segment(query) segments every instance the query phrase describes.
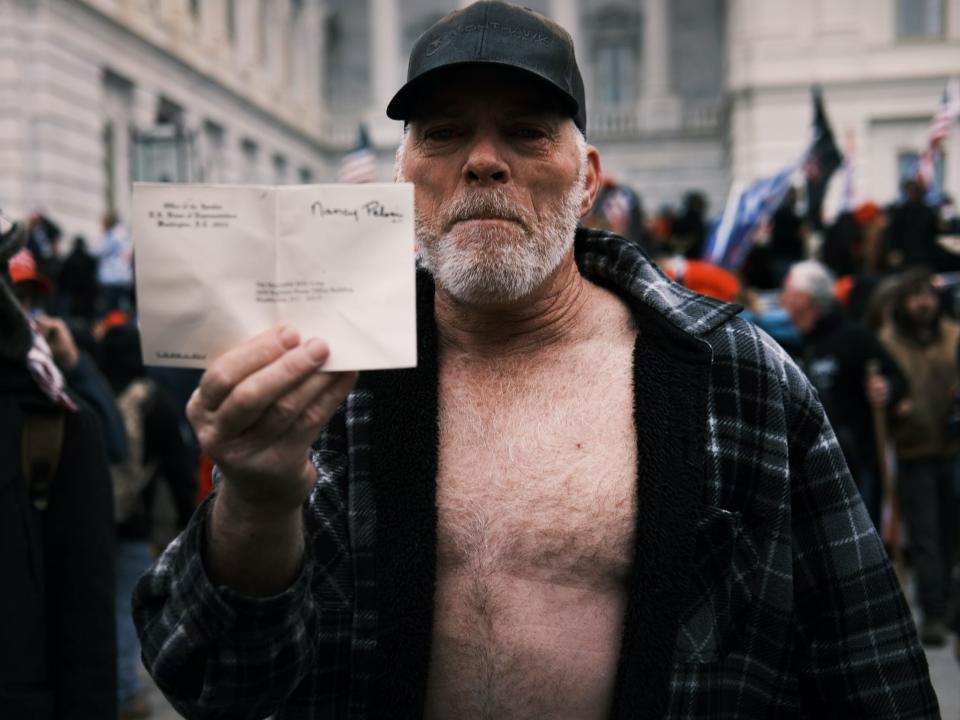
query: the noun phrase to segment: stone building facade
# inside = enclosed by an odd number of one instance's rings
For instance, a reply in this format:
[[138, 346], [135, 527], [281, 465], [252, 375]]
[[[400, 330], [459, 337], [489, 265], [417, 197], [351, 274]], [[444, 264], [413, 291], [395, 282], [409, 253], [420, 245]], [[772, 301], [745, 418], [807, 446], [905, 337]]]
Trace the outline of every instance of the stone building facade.
[[[128, 214], [131, 180], [249, 183], [330, 182], [361, 121], [368, 126], [379, 160], [381, 180], [389, 180], [401, 128], [382, 114], [387, 101], [405, 77], [407, 53], [417, 36], [436, 19], [467, 0], [0, 0], [0, 206], [8, 216], [43, 208], [72, 232], [96, 238], [99, 218], [107, 207]], [[747, 182], [783, 166], [802, 152], [810, 130], [810, 84], [820, 83], [837, 137], [852, 149], [855, 198], [893, 199], [900, 176], [924, 145], [927, 127], [949, 75], [960, 73], [960, 0], [524, 0], [524, 4], [555, 18], [573, 34], [588, 93], [588, 136], [600, 148], [607, 173], [637, 188], [648, 211], [677, 202], [690, 188], [705, 192], [713, 214], [722, 208], [730, 182]], [[960, 141], [955, 130], [939, 173], [947, 190], [960, 189]], [[839, 183], [835, 182], [826, 209], [836, 205]]]
[[7, 215], [19, 216], [36, 208], [48, 213], [71, 234], [83, 234], [95, 244], [103, 211], [114, 208], [122, 218], [128, 215], [132, 180], [163, 181], [270, 183], [303, 182], [329, 177], [333, 160], [348, 139], [337, 138], [324, 111], [322, 80], [324, 8], [321, 0], [0, 0], [0, 177], [0, 206]]

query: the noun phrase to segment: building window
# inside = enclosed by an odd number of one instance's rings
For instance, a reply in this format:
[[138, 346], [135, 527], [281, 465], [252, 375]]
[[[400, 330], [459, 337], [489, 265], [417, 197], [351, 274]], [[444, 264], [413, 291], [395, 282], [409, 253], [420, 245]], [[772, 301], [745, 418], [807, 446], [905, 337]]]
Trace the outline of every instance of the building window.
[[245, 139], [241, 145], [243, 164], [242, 171], [241, 182], [249, 184], [255, 184], [259, 182], [258, 154], [259, 155], [257, 144], [253, 140]]
[[159, 98], [154, 127], [136, 133], [133, 144], [133, 176], [135, 180], [149, 182], [189, 182], [196, 181], [198, 173], [192, 135], [185, 130], [182, 107], [167, 98]]
[[641, 17], [635, 8], [621, 3], [600, 5], [585, 17], [585, 28], [589, 43], [593, 80], [594, 99], [598, 105], [610, 108], [628, 107], [634, 104], [638, 96], [640, 60]]
[[273, 184], [278, 185], [282, 185], [287, 183], [287, 168], [288, 166], [286, 158], [281, 155], [277, 154], [272, 157], [273, 173]]
[[225, 133], [222, 127], [210, 121], [205, 121], [204, 126], [204, 152], [203, 171], [201, 180], [204, 182], [221, 183], [226, 181], [225, 172]]
[[178, 126], [182, 125], [183, 119], [183, 109], [180, 105], [166, 98], [160, 98], [158, 105], [156, 116], [156, 125], [171, 125]]
[[896, 23], [897, 37], [902, 39], [921, 38], [933, 38], [942, 37], [944, 28], [944, 5], [943, 0], [897, 0], [896, 4], [897, 14]]
[[593, 59], [597, 102], [615, 106], [628, 104], [636, 99], [636, 78], [635, 74], [636, 60], [634, 47], [627, 43], [622, 43], [615, 45], [604, 45], [596, 48]]
[[322, 93], [328, 107], [335, 107], [340, 114], [346, 116], [363, 112], [371, 100], [371, 70], [372, 54], [370, 48], [370, 13], [376, 11], [369, 3], [352, 0], [327, 0], [326, 6], [327, 10], [324, 23], [324, 57], [322, 67]]
[[[898, 182], [898, 187], [902, 186], [902, 183], [907, 180], [912, 179], [915, 175], [920, 154], [915, 151], [902, 151], [897, 154]], [[933, 175], [934, 185], [938, 188], [943, 189], [944, 177], [945, 157], [943, 152], [934, 153]]]
[[300, 184], [313, 184], [313, 173], [311, 169], [307, 167], [301, 167], [298, 172], [298, 178]]

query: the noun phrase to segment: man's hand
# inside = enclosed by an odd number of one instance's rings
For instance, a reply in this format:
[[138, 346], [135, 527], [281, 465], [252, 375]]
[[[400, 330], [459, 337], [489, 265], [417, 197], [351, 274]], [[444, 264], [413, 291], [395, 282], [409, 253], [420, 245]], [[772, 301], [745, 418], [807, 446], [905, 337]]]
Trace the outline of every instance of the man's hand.
[[218, 464], [224, 475], [209, 519], [204, 554], [205, 565], [213, 583], [224, 584], [245, 595], [263, 598], [283, 591], [297, 577], [303, 554], [301, 507], [314, 485], [316, 474], [308, 453], [321, 428], [329, 421], [356, 381], [356, 373], [320, 373], [330, 353], [325, 343], [315, 338], [301, 344], [298, 333], [289, 327], [278, 327], [263, 333], [218, 358], [204, 374], [186, 409], [203, 450]]
[[314, 484], [315, 472], [309, 459], [309, 448], [351, 389], [356, 379], [356, 373], [324, 373], [319, 371], [330, 354], [324, 341], [313, 339], [301, 344], [296, 331], [288, 327], [278, 327], [265, 332], [221, 356], [204, 374], [187, 407], [187, 415], [197, 434], [201, 447], [220, 468], [224, 476], [223, 490], [235, 507], [267, 518], [272, 514], [286, 514], [300, 507]]
[[875, 408], [885, 408], [890, 399], [890, 383], [886, 377], [877, 373], [873, 373], [868, 375], [865, 385], [865, 390], [867, 398], [871, 406]]
[[79, 353], [70, 330], [62, 319], [48, 316], [41, 316], [34, 318], [37, 328], [50, 347], [55, 363], [62, 369], [67, 371], [73, 369], [79, 361]]

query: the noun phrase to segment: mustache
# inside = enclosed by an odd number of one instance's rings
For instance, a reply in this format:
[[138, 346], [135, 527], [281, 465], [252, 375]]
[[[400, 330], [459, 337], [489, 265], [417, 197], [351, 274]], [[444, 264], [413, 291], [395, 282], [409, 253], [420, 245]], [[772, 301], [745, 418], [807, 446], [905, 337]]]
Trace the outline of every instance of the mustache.
[[504, 192], [495, 190], [477, 193], [473, 192], [454, 199], [446, 209], [444, 221], [445, 228], [449, 230], [457, 222], [479, 219], [498, 219], [516, 222], [526, 229], [530, 228], [532, 220], [528, 211], [510, 199]]

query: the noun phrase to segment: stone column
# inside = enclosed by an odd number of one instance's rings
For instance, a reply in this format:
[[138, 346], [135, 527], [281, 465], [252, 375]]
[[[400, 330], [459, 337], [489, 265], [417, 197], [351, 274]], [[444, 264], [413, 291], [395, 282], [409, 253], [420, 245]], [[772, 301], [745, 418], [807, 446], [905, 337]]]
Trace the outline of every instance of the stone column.
[[325, 60], [325, 20], [327, 12], [326, 3], [321, 0], [310, 0], [304, 5], [302, 21], [303, 30], [298, 33], [298, 38], [303, 40], [301, 48], [297, 51], [298, 73], [298, 91], [303, 92], [305, 104], [311, 119], [311, 124], [316, 124], [323, 96], [323, 69]]
[[643, 77], [643, 95], [648, 98], [662, 98], [670, 95], [669, 80], [669, 26], [666, 0], [645, 0], [642, 25]]
[[384, 114], [387, 104], [406, 76], [406, 59], [400, 57], [400, 17], [397, 0], [368, 0], [368, 14], [371, 68], [371, 108], [370, 112], [372, 139], [375, 144], [384, 144], [395, 141], [395, 129]]
[[581, 47], [579, 41], [580, 17], [580, 8], [577, 0], [550, 0], [549, 11], [549, 16], [569, 33], [574, 43], [576, 58], [582, 74], [586, 73], [584, 66], [587, 58], [587, 51], [585, 47]]
[[675, 126], [680, 123], [679, 106], [670, 86], [670, 30], [667, 0], [644, 0], [644, 10], [642, 20], [642, 55], [643, 75], [641, 92], [639, 97], [640, 115], [645, 126], [651, 129], [661, 129]]

